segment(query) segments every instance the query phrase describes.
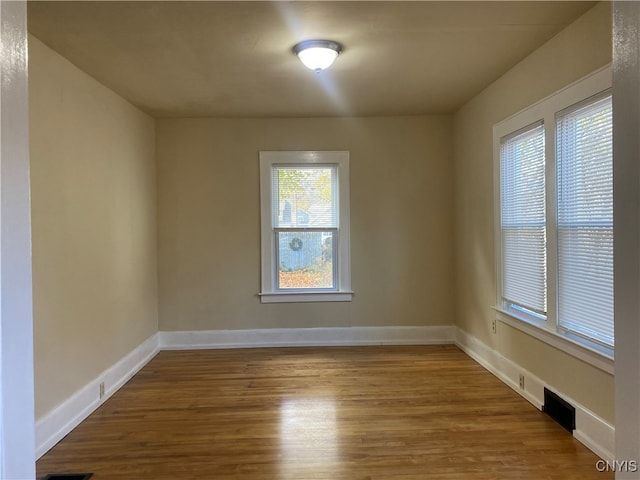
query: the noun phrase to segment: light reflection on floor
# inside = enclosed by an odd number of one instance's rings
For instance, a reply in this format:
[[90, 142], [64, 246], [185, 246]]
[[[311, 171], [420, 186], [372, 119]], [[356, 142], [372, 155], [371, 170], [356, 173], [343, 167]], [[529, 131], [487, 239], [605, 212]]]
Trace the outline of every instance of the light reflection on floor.
[[303, 397], [284, 400], [280, 407], [281, 469], [281, 474], [295, 474], [299, 479], [301, 474], [308, 473], [335, 472], [338, 467], [339, 451], [335, 399], [331, 397]]

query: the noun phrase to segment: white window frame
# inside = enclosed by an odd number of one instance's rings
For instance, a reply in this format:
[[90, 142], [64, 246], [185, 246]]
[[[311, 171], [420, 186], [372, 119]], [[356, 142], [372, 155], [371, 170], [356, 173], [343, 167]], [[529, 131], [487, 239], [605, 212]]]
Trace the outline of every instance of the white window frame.
[[[572, 106], [612, 88], [612, 72], [610, 66], [606, 66], [581, 79], [544, 99], [496, 124], [493, 129], [494, 181], [494, 198], [496, 281], [496, 319], [609, 373], [614, 371], [613, 350], [595, 345], [573, 336], [564, 334], [558, 327], [557, 310], [557, 259], [556, 166], [556, 114]], [[508, 308], [503, 304], [502, 253], [501, 225], [500, 156], [501, 139], [538, 122], [545, 124], [545, 156], [547, 263], [547, 313], [545, 321], [517, 310]]]
[[[260, 156], [261, 239], [261, 291], [259, 295], [262, 303], [332, 302], [351, 301], [353, 294], [351, 289], [350, 250], [349, 151], [261, 151]], [[278, 274], [276, 237], [272, 219], [272, 170], [274, 166], [284, 165], [292, 167], [298, 166], [307, 167], [314, 164], [335, 166], [337, 171], [338, 195], [338, 224], [336, 246], [333, 256], [337, 272], [336, 278], [337, 282], [336, 288], [330, 291], [324, 289], [277, 290], [276, 274]]]

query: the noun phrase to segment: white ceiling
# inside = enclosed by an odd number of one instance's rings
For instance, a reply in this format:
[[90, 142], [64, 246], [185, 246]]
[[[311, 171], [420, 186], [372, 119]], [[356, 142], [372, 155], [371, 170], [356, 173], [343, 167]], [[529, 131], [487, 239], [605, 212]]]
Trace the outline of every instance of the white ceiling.
[[[592, 6], [594, 2], [567, 1], [440, 2], [420, 1], [365, 2], [361, 1], [316, 2], [174, 1], [115, 2], [77, 1], [28, 1], [28, 25], [31, 33], [89, 74], [148, 113], [156, 117], [323, 116], [420, 114], [452, 112]], [[295, 43], [310, 38], [325, 38], [343, 43], [344, 51], [330, 69], [318, 74], [306, 69], [290, 51]]]

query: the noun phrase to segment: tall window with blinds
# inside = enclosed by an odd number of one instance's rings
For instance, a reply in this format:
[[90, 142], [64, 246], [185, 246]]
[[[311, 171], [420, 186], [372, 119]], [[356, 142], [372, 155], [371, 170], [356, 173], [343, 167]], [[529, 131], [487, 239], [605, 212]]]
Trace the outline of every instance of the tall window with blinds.
[[556, 155], [558, 202], [557, 206], [558, 238], [558, 321], [559, 327], [571, 333], [610, 347], [614, 345], [613, 316], [613, 180], [612, 135], [612, 99], [609, 93], [560, 112], [557, 117]]
[[547, 276], [546, 247], [544, 127], [538, 123], [501, 139], [500, 152], [501, 208], [502, 262], [502, 295], [505, 306], [536, 316], [542, 319], [546, 317], [547, 306], [546, 281]]
[[613, 372], [614, 336], [613, 242], [613, 166], [611, 68], [603, 68], [494, 125], [493, 145], [494, 149], [496, 268], [496, 319], [608, 371]]

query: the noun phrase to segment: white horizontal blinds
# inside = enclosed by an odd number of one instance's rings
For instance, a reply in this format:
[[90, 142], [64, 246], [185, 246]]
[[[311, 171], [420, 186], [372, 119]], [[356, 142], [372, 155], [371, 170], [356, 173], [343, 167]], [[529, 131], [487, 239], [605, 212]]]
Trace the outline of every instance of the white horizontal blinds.
[[612, 141], [612, 102], [610, 94], [560, 113], [557, 118], [558, 239], [558, 324], [563, 329], [610, 347], [614, 345], [613, 306], [613, 186]]
[[546, 267], [545, 182], [544, 128], [541, 122], [502, 139], [500, 149], [501, 206], [502, 254], [502, 286], [503, 302], [508, 306], [545, 317], [547, 308], [546, 285]]
[[272, 204], [273, 208], [272, 217], [274, 228], [294, 228], [311, 229], [338, 228], [337, 167], [333, 165], [327, 166], [274, 166], [272, 170]]

